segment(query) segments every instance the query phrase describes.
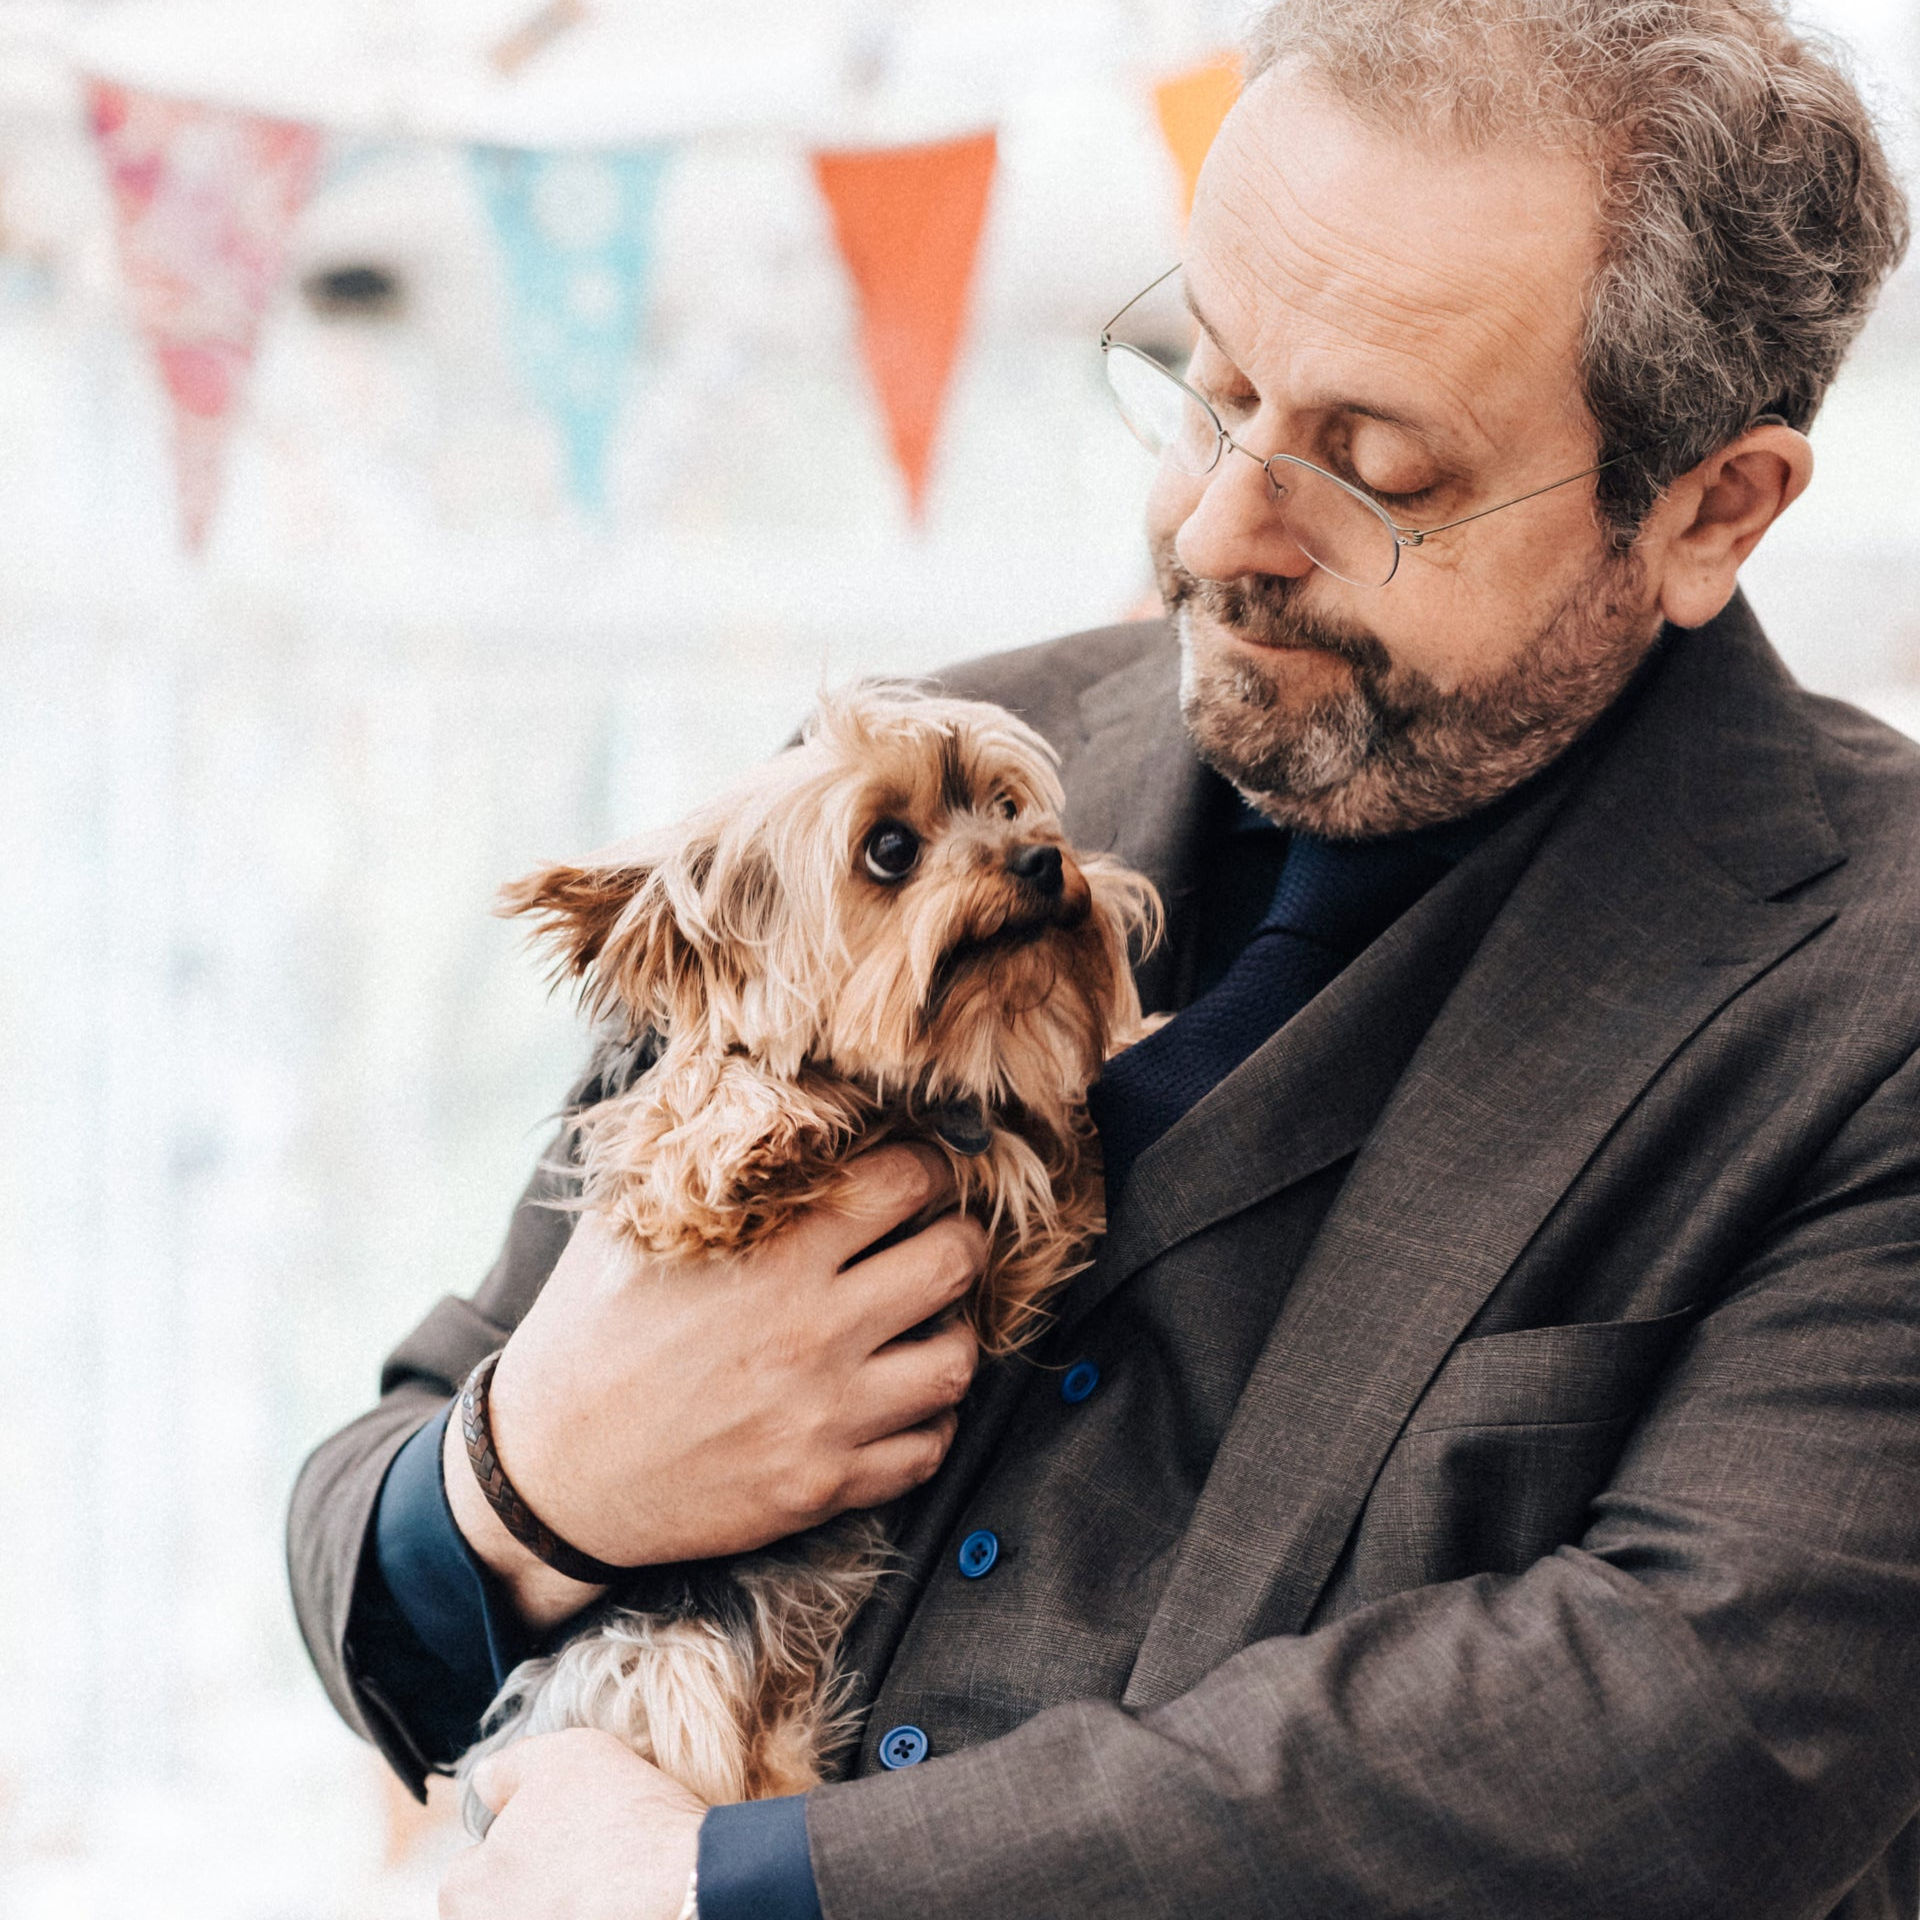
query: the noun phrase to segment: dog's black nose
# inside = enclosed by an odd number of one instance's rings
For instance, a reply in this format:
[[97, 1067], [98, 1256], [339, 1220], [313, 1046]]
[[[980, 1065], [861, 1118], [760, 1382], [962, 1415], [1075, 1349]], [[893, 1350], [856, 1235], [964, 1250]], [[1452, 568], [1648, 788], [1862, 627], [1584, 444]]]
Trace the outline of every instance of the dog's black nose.
[[1049, 899], [1059, 895], [1063, 887], [1062, 857], [1058, 847], [1051, 845], [1027, 845], [1016, 849], [1008, 856], [1007, 869], [1020, 880]]

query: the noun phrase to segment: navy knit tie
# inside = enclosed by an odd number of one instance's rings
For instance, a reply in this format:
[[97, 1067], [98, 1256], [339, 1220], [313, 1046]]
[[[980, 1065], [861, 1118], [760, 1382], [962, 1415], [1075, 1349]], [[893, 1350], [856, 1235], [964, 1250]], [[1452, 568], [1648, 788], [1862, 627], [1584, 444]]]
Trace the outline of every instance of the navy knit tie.
[[1166, 1026], [1109, 1063], [1088, 1099], [1101, 1136], [1109, 1201], [1115, 1199], [1139, 1156], [1220, 1081], [1255, 1052], [1441, 876], [1459, 856], [1429, 833], [1340, 845], [1297, 833], [1291, 841], [1268, 911], [1225, 975]]

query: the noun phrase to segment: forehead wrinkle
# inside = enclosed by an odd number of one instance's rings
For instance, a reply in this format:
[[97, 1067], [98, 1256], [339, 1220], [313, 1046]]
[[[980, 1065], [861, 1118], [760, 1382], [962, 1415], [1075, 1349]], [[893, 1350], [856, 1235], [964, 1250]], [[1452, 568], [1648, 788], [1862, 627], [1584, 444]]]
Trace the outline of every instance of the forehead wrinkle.
[[[1383, 363], [1405, 362], [1413, 385], [1427, 389], [1455, 418], [1451, 427], [1390, 397], [1364, 397], [1353, 388], [1353, 376], [1345, 370], [1318, 380], [1310, 371], [1295, 378], [1296, 390], [1286, 396], [1286, 411], [1299, 414], [1342, 415], [1377, 421], [1407, 436], [1436, 459], [1453, 462], [1466, 458], [1476, 449], [1482, 456], [1495, 442], [1470, 393], [1441, 375], [1414, 349], [1379, 343], [1368, 347]], [[1225, 361], [1245, 373], [1241, 359], [1231, 351], [1197, 308], [1194, 316]], [[1303, 349], [1300, 356], [1310, 361], [1325, 356], [1316, 349]], [[1272, 400], [1275, 396], [1262, 385], [1262, 399]]]
[[[1551, 289], [1526, 272], [1522, 260], [1444, 244], [1445, 226], [1434, 241], [1415, 222], [1389, 236], [1409, 252], [1395, 258], [1346, 225], [1324, 218], [1303, 200], [1289, 169], [1251, 142], [1243, 122], [1213, 177], [1210, 209], [1225, 229], [1226, 257], [1242, 277], [1267, 282], [1265, 318], [1253, 346], [1261, 352], [1283, 323], [1273, 303], [1312, 314], [1323, 333], [1332, 325], [1336, 352], [1349, 341], [1370, 357], [1405, 363], [1420, 390], [1436, 393], [1490, 449], [1501, 442], [1474, 396], [1483, 386], [1492, 397], [1513, 383], [1499, 377], [1516, 363], [1542, 362], [1542, 343], [1564, 334], [1567, 390], [1576, 390], [1578, 313], [1563, 312]], [[1432, 434], [1425, 410], [1393, 394], [1379, 410], [1394, 415], [1393, 424]], [[1315, 396], [1321, 406], [1358, 399], [1371, 408], [1380, 397], [1354, 392], [1349, 378]], [[1254, 372], [1210, 323], [1206, 329], [1215, 346], [1242, 371]], [[1275, 353], [1290, 361], [1300, 356], [1295, 341], [1274, 340]], [[1532, 251], [1525, 228], [1516, 228], [1516, 254]], [[1190, 269], [1185, 281], [1190, 305], [1194, 304]]]
[[[1377, 401], [1365, 400], [1331, 386], [1321, 391], [1312, 390], [1295, 398], [1294, 405], [1304, 410], [1345, 413], [1380, 421], [1408, 434], [1434, 453], [1451, 451], [1455, 437], [1411, 412]], [[1245, 372], [1240, 360], [1227, 345], [1188, 289], [1187, 304], [1192, 317], [1224, 359], [1237, 370]]]
[[[1395, 205], [1412, 196], [1395, 189], [1358, 190], [1350, 184], [1335, 217], [1323, 217], [1297, 190], [1292, 172], [1301, 171], [1325, 193], [1339, 186], [1313, 174], [1311, 159], [1292, 171], [1260, 150], [1260, 170], [1287, 205], [1249, 176], [1240, 182], [1276, 228], [1310, 260], [1394, 301], [1410, 269], [1427, 277], [1419, 311], [1456, 319], [1513, 319], [1515, 341], [1532, 339], [1542, 325], [1560, 317], [1550, 301], [1533, 300], [1534, 288], [1515, 278], [1515, 269], [1536, 259], [1541, 238], [1559, 238], [1564, 231], [1565, 207], [1503, 206], [1497, 211], [1517, 213], [1528, 229], [1516, 228], [1512, 260], [1488, 254], [1474, 245], [1488, 230], [1480, 219], [1463, 226], [1454, 211], [1473, 194], [1481, 166], [1514, 152], [1509, 145], [1476, 154], [1411, 134], [1395, 136], [1397, 161], [1425, 156], [1436, 170], [1468, 168], [1467, 178], [1455, 181], [1429, 226], [1415, 222], [1390, 231], [1391, 245], [1411, 249], [1405, 256], [1372, 243], [1348, 210], [1351, 206]], [[1317, 103], [1362, 132], [1363, 142], [1378, 146], [1380, 130], [1366, 128], [1342, 102], [1321, 97]], [[1498, 300], [1517, 288], [1536, 314], [1503, 315]], [[1349, 252], [1380, 262], [1380, 272], [1369, 275], [1344, 256]], [[1288, 223], [1288, 211], [1308, 230], [1304, 234]], [[1592, 212], [1590, 191], [1582, 191], [1582, 205]], [[1316, 247], [1311, 235], [1327, 235], [1327, 242]]]
[[[1324, 267], [1321, 285], [1308, 287], [1307, 298], [1340, 313], [1339, 332], [1331, 343], [1275, 339], [1274, 361], [1312, 361], [1333, 356], [1348, 363], [1316, 379], [1296, 377], [1288, 383], [1303, 390], [1287, 394], [1288, 407], [1300, 411], [1343, 412], [1380, 420], [1406, 432], [1433, 451], [1458, 457], [1474, 440], [1489, 449], [1495, 441], [1472, 398], [1472, 385], [1436, 363], [1435, 347], [1443, 353], [1453, 343], [1440, 318], [1422, 313], [1395, 313], [1383, 327], [1362, 300], [1346, 296], [1339, 282], [1367, 285], [1345, 265], [1306, 247], [1300, 253]], [[1283, 331], [1272, 284], [1262, 288], [1264, 313], [1254, 356], [1233, 352], [1188, 287], [1188, 305], [1218, 351], [1242, 373], [1266, 375], [1268, 358], [1261, 342]], [[1368, 375], [1378, 378], [1392, 368], [1391, 384], [1423, 396], [1411, 401], [1398, 392], [1367, 392]], [[1279, 275], [1299, 286], [1301, 276], [1262, 248]], [[1241, 219], [1250, 239], [1257, 238], [1251, 222]], [[1276, 398], [1256, 379], [1264, 399]], [[1256, 370], [1247, 363], [1256, 355], [1263, 364]]]

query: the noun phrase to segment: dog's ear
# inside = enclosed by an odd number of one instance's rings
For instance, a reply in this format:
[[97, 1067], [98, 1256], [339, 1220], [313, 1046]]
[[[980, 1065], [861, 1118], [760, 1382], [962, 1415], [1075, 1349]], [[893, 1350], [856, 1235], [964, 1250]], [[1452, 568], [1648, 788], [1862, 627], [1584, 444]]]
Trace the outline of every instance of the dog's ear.
[[699, 972], [692, 947], [678, 921], [662, 875], [648, 863], [619, 861], [589, 866], [555, 864], [502, 887], [497, 908], [502, 916], [535, 918], [540, 939], [557, 958], [557, 976], [580, 978], [584, 1003], [597, 1015], [622, 1005], [640, 1025], [663, 1022], [684, 1011]]
[[591, 866], [554, 864], [505, 885], [500, 891], [496, 911], [504, 917], [528, 916], [536, 919], [538, 937], [555, 952], [562, 974], [584, 975], [603, 951], [621, 917], [643, 889], [649, 876], [646, 867], [622, 864]]

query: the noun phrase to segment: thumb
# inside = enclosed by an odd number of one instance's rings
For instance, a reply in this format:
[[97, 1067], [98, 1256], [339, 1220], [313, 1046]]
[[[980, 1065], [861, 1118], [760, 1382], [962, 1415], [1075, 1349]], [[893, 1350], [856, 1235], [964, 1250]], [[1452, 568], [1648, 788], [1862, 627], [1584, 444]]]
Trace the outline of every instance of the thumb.
[[486, 1757], [475, 1769], [471, 1782], [473, 1791], [496, 1818], [520, 1788], [524, 1777], [523, 1744], [517, 1742]]

